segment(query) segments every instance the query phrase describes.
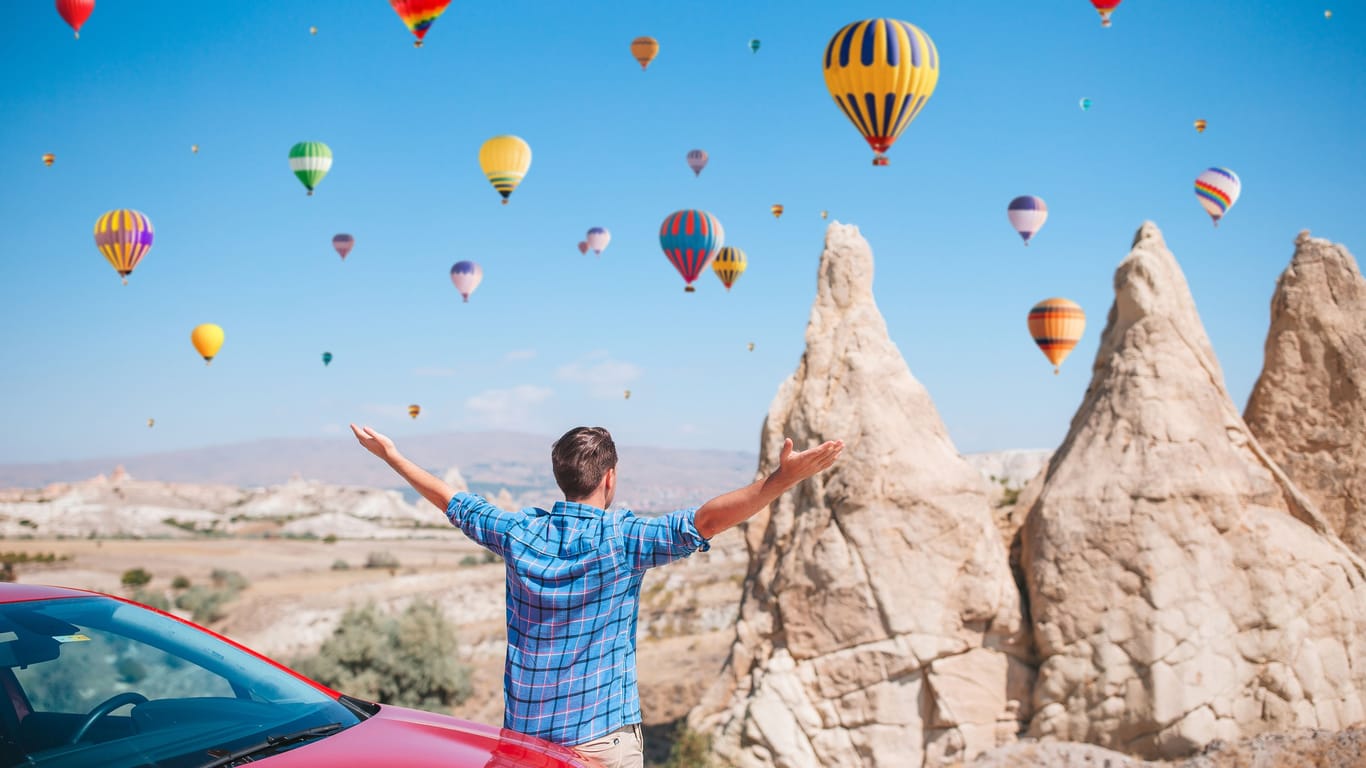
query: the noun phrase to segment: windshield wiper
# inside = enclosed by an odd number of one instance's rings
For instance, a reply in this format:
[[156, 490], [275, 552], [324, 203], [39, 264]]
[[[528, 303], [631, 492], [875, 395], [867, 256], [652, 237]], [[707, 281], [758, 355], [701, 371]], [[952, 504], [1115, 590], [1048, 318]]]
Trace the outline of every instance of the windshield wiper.
[[284, 747], [331, 734], [342, 729], [341, 723], [332, 723], [285, 734], [269, 736], [262, 742], [218, 758], [200, 768], [219, 768], [230, 765], [238, 761], [276, 753]]

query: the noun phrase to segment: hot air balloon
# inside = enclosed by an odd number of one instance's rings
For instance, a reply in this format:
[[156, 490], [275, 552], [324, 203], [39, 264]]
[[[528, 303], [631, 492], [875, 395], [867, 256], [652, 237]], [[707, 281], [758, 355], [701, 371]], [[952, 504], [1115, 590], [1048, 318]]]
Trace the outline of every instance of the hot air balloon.
[[760, 47], [760, 41], [757, 39], [751, 39], [748, 44], [750, 49], [752, 53], [757, 53]]
[[824, 220], [828, 218], [828, 211], [824, 210], [822, 210], [820, 214], [822, 219]]
[[62, 17], [75, 31], [75, 38], [79, 40], [79, 30], [92, 13], [95, 5], [95, 0], [56, 0], [56, 9]]
[[292, 147], [289, 154], [290, 166], [296, 176], [308, 191], [308, 195], [313, 195], [314, 189], [329, 171], [333, 161], [332, 152], [328, 146], [320, 142], [299, 142]]
[[712, 268], [728, 291], [739, 277], [745, 271], [747, 264], [746, 254], [740, 248], [727, 246], [721, 248], [712, 262]]
[[685, 292], [695, 292], [692, 284], [717, 254], [724, 242], [724, 231], [719, 221], [712, 215], [701, 210], [690, 209], [673, 212], [665, 219], [660, 228], [660, 244], [669, 260], [685, 280]]
[[147, 424], [148, 428], [150, 428], [154, 427], [155, 422], [155, 418], [148, 418], [147, 420]]
[[1324, 14], [1325, 19], [1331, 19], [1332, 17], [1332, 11], [1330, 10], [1326, 10], [1325, 9]]
[[191, 148], [192, 152], [192, 153], [197, 154], [199, 151], [199, 146], [196, 144], [192, 144]]
[[311, 36], [312, 35], [316, 35], [317, 33], [317, 27], [315, 26], [310, 26], [309, 31]]
[[1030, 240], [1041, 228], [1047, 219], [1048, 211], [1045, 202], [1039, 197], [1026, 195], [1014, 198], [1008, 205], [1008, 217], [1011, 224], [1020, 235], [1027, 247]]
[[224, 332], [220, 326], [213, 324], [201, 324], [193, 329], [191, 336], [192, 344], [204, 359], [207, 365], [211, 364], [212, 359], [216, 356], [224, 341]]
[[1035, 305], [1029, 312], [1028, 325], [1031, 336], [1044, 354], [1055, 365], [1055, 374], [1059, 373], [1059, 366], [1075, 347], [1084, 332], [1085, 324], [1085, 313], [1078, 304], [1063, 298], [1050, 298]]
[[754, 342], [749, 342], [748, 345], [748, 351], [752, 352], [753, 351], [754, 351], [755, 346]]
[[1102, 20], [1102, 26], [1107, 28], [1111, 26], [1111, 21], [1110, 17], [1112, 13], [1123, 0], [1091, 0], [1091, 4], [1093, 5], [1100, 15]]
[[1195, 181], [1195, 192], [1201, 205], [1211, 217], [1216, 227], [1223, 216], [1236, 202], [1240, 194], [1241, 185], [1239, 177], [1229, 168], [1215, 167], [1202, 172]]
[[450, 277], [453, 284], [461, 294], [464, 302], [468, 302], [470, 296], [482, 281], [482, 267], [473, 261], [461, 261], [454, 264], [450, 271]]
[[624, 399], [625, 399], [629, 400], [631, 395], [631, 390], [628, 389], [624, 391]]
[[45, 166], [50, 167], [52, 166], [55, 160], [55, 154], [50, 153], [46, 153], [42, 156], [42, 160]]
[[643, 72], [644, 71], [657, 55], [659, 50], [659, 43], [655, 38], [647, 36], [642, 36], [634, 39], [631, 44], [630, 48], [633, 56], [640, 64]]
[[531, 148], [522, 138], [511, 135], [503, 135], [491, 138], [482, 145], [479, 156], [479, 161], [482, 169], [490, 182], [502, 196], [504, 205], [508, 204], [508, 199], [513, 190], [519, 185], [529, 169], [532, 158]]
[[775, 219], [779, 219], [782, 214], [784, 209], [781, 204], [775, 204], [771, 206], [771, 211]]
[[322, 360], [325, 366], [329, 366], [333, 358], [332, 353], [328, 352], [323, 352], [322, 355]]
[[1203, 119], [1198, 119], [1194, 121], [1194, 126], [1198, 133], [1203, 133], [1207, 126], [1207, 121]]
[[116, 270], [127, 286], [127, 278], [151, 247], [154, 239], [154, 230], [149, 218], [135, 210], [124, 209], [105, 212], [97, 221], [94, 230], [95, 241], [98, 249]]
[[693, 149], [688, 152], [686, 156], [687, 164], [695, 172], [695, 177], [698, 176], [708, 163], [709, 157], [708, 153], [704, 150], [700, 149]]
[[446, 9], [451, 0], [390, 0], [391, 5], [405, 24], [415, 36], [414, 47], [422, 47], [425, 35], [432, 24]]
[[407, 411], [412, 419], [416, 419], [418, 416], [421, 410], [420, 406], [416, 404], [413, 404], [408, 407]]
[[920, 112], [934, 91], [939, 75], [939, 61], [936, 47], [927, 34], [909, 23], [885, 18], [854, 22], [839, 30], [829, 42], [824, 55], [824, 73], [826, 86], [839, 107], [864, 137], [875, 152], [874, 165], [885, 166], [889, 162], [885, 153]]
[[342, 233], [334, 236], [332, 240], [332, 245], [343, 261], [354, 247], [354, 237], [349, 234]]
[[585, 254], [589, 249], [589, 244], [585, 241], [580, 241], [577, 246], [578, 249], [581, 254]]
[[595, 253], [599, 255], [607, 248], [611, 238], [610, 232], [606, 228], [600, 227], [593, 227], [587, 231], [586, 238], [586, 243]]
[[1092, 99], [1088, 98], [1083, 98], [1079, 100], [1079, 105], [1082, 111], [1089, 111], [1093, 103]]

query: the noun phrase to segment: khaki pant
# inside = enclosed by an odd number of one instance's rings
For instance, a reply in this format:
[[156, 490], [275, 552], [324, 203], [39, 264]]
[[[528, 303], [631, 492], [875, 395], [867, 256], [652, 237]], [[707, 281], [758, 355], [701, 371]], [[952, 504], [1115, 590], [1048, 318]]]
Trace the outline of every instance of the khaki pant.
[[598, 739], [572, 747], [592, 765], [604, 768], [643, 768], [643, 731], [640, 723], [629, 725]]

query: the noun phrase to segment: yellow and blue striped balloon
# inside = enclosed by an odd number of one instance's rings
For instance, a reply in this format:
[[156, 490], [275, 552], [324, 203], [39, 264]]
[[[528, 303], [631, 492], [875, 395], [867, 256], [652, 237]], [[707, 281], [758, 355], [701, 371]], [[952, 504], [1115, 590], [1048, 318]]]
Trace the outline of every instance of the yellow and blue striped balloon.
[[93, 231], [97, 247], [122, 278], [123, 285], [127, 285], [127, 278], [152, 246], [154, 235], [153, 225], [148, 217], [134, 209], [110, 210], [98, 218]]
[[824, 54], [824, 72], [827, 88], [840, 108], [861, 133], [875, 152], [874, 165], [888, 165], [885, 153], [923, 108], [935, 89], [939, 74], [939, 61], [936, 46], [925, 32], [907, 22], [884, 18], [854, 22], [840, 29], [830, 41]]
[[482, 145], [479, 155], [481, 168], [490, 182], [503, 198], [502, 204], [506, 205], [510, 195], [523, 179], [531, 164], [532, 154], [530, 146], [522, 138], [512, 135], [504, 135], [491, 138]]

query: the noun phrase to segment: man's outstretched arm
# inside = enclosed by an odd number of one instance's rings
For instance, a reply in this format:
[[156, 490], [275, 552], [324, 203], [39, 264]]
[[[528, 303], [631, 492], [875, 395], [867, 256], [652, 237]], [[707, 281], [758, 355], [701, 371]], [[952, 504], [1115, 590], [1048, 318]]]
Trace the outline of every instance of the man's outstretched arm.
[[384, 461], [425, 498], [445, 513], [455, 492], [448, 484], [419, 467], [399, 453], [391, 439], [369, 427], [359, 428], [353, 423], [349, 425], [361, 445]]
[[779, 467], [767, 477], [759, 480], [746, 487], [718, 496], [702, 505], [695, 514], [694, 523], [699, 534], [707, 539], [753, 516], [796, 484], [832, 466], [844, 447], [842, 440], [830, 441], [804, 451], [794, 452], [790, 437], [785, 442], [779, 457]]

